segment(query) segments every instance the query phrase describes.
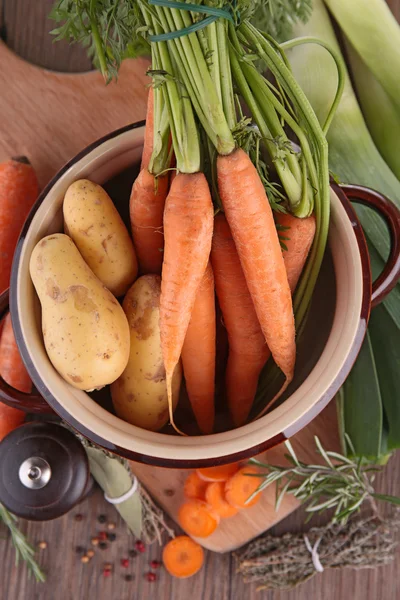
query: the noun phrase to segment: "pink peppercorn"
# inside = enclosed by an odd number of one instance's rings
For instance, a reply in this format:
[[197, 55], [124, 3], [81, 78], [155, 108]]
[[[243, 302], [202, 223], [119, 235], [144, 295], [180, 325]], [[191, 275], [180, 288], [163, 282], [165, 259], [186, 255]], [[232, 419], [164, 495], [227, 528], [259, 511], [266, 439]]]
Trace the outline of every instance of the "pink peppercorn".
[[156, 574], [152, 572], [147, 572], [145, 576], [147, 580], [147, 581], [152, 582], [156, 581], [157, 577], [157, 575]]

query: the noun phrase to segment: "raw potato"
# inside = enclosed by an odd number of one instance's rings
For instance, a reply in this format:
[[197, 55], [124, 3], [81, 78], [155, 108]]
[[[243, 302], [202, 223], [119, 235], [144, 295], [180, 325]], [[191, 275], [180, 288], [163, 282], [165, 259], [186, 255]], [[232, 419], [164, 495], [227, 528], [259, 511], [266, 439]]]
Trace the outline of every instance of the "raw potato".
[[104, 285], [117, 297], [124, 295], [136, 278], [138, 271], [138, 266], [134, 246], [127, 229], [111, 199], [102, 187], [88, 180], [83, 179], [77, 181], [70, 185], [65, 195], [63, 207], [65, 227], [65, 231], [72, 239], [88, 265]]
[[[161, 278], [157, 275], [146, 275], [139, 278], [127, 293], [123, 303], [123, 308], [128, 318], [130, 329], [130, 354], [128, 364], [122, 375], [111, 387], [113, 403], [118, 416], [134, 425], [153, 431], [158, 431], [167, 423], [169, 418], [165, 371], [162, 355], [159, 322], [159, 308], [161, 288]], [[180, 363], [175, 372], [173, 380], [173, 403], [175, 408], [178, 401], [182, 374]]]
[[37, 244], [32, 253], [30, 261], [30, 274], [42, 306], [42, 328], [45, 346], [49, 357], [54, 366], [63, 378], [76, 388], [88, 391], [100, 388], [115, 381], [125, 369], [129, 356], [129, 326], [122, 307], [108, 289], [104, 287], [85, 262], [72, 240], [65, 234], [55, 234], [46, 237]]

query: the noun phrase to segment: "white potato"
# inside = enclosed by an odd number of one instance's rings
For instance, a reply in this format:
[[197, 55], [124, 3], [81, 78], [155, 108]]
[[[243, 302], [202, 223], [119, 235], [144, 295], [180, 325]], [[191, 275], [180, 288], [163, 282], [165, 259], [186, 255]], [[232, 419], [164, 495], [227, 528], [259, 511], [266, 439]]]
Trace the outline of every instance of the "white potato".
[[[123, 308], [127, 316], [130, 328], [130, 354], [127, 366], [120, 378], [111, 385], [112, 399], [117, 415], [123, 419], [137, 426], [154, 431], [158, 431], [167, 423], [169, 418], [165, 368], [162, 356], [159, 321], [159, 311], [161, 287], [161, 278], [157, 275], [146, 275], [139, 278], [130, 289], [124, 299]], [[175, 409], [178, 400], [182, 374], [180, 363], [174, 373], [173, 384], [173, 404]]]
[[116, 380], [124, 370], [129, 357], [129, 326], [122, 307], [108, 289], [104, 287], [85, 262], [72, 240], [65, 234], [53, 234], [40, 241], [33, 250], [30, 261], [30, 274], [42, 306], [42, 329], [46, 350], [52, 363], [63, 378], [75, 387], [87, 391], [100, 388]]
[[136, 278], [138, 271], [138, 266], [134, 246], [127, 229], [111, 199], [102, 187], [86, 179], [76, 181], [70, 185], [65, 195], [63, 207], [65, 231], [72, 239], [88, 265], [104, 285], [117, 297], [124, 295]]

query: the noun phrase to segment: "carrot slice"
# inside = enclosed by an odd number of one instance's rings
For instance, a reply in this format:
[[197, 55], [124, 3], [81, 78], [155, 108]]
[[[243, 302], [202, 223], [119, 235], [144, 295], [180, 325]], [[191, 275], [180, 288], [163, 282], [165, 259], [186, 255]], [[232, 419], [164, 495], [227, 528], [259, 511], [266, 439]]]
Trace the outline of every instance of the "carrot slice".
[[212, 507], [213, 511], [217, 514], [222, 518], [228, 518], [233, 516], [238, 513], [238, 509], [227, 502], [225, 498], [225, 482], [214, 482], [208, 484], [205, 495], [206, 502]]
[[204, 501], [193, 499], [182, 504], [178, 513], [178, 520], [183, 529], [190, 535], [197, 537], [207, 537], [215, 531], [219, 521], [219, 517], [211, 511], [211, 509]]
[[237, 463], [233, 463], [224, 465], [206, 468], [197, 469], [197, 473], [199, 477], [205, 481], [210, 482], [220, 482], [227, 481], [233, 475], [237, 472], [239, 467]]
[[187, 498], [192, 499], [196, 499], [205, 500], [205, 494], [208, 483], [200, 478], [195, 470], [188, 476], [185, 482], [184, 487], [184, 494]]
[[247, 501], [250, 497], [259, 487], [263, 480], [261, 477], [254, 476], [259, 474], [259, 471], [256, 467], [250, 466], [243, 467], [225, 483], [225, 497], [227, 502], [235, 508], [245, 508], [253, 506], [260, 500], [261, 495], [259, 492], [251, 501]]
[[197, 573], [201, 568], [204, 562], [204, 552], [202, 547], [188, 536], [178, 536], [166, 544], [163, 550], [163, 562], [166, 569], [172, 576], [179, 578], [187, 578]]

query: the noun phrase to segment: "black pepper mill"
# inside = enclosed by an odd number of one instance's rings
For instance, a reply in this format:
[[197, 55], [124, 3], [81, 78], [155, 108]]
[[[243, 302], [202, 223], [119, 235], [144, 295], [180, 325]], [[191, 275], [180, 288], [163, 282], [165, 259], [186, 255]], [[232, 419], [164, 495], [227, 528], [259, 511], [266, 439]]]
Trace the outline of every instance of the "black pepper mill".
[[72, 433], [62, 426], [50, 423], [32, 422], [20, 426], [5, 437], [0, 444], [0, 502], [11, 512], [20, 517], [31, 520], [42, 521], [54, 519], [66, 513], [85, 497], [92, 487], [93, 481], [90, 475], [88, 459], [83, 446]]

